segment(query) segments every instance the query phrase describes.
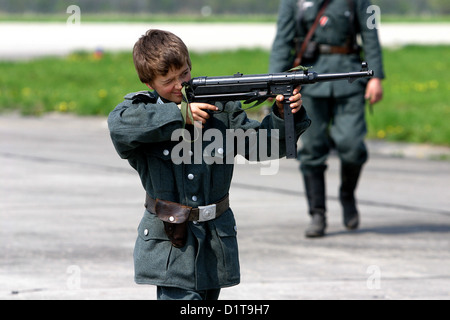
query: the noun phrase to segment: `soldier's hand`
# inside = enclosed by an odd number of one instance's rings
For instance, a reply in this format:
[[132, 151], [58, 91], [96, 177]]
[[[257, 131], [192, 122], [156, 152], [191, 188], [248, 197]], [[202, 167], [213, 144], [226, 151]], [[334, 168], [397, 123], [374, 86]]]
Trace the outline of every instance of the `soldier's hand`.
[[367, 85], [365, 94], [365, 98], [367, 101], [368, 99], [370, 104], [374, 104], [378, 102], [382, 99], [383, 95], [383, 91], [381, 81], [381, 79], [377, 78], [373, 78], [371, 79], [370, 79]]

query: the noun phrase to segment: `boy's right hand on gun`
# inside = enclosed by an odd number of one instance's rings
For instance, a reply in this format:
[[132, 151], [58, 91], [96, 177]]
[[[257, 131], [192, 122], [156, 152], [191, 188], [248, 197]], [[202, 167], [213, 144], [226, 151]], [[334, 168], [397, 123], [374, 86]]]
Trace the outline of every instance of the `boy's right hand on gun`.
[[214, 111], [219, 111], [218, 107], [215, 106], [210, 104], [204, 103], [191, 103], [190, 105], [194, 121], [194, 123], [191, 123], [191, 120], [188, 116], [185, 123], [193, 125], [196, 123], [201, 122], [202, 126], [203, 126], [210, 117], [210, 115], [207, 111], [207, 110]]

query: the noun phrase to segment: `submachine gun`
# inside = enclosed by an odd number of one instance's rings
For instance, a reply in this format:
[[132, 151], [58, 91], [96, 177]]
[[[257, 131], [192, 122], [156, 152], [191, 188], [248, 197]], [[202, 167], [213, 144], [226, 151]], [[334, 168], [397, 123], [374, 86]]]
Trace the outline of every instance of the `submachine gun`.
[[373, 70], [368, 70], [367, 62], [363, 62], [361, 71], [357, 72], [340, 73], [320, 74], [308, 70], [308, 68], [300, 67], [295, 68], [283, 73], [245, 75], [238, 73], [232, 76], [204, 77], [197, 77], [192, 79], [187, 83], [182, 84], [186, 90], [186, 98], [189, 103], [195, 102], [212, 103], [218, 101], [222, 102], [243, 100], [245, 104], [256, 102], [254, 106], [258, 105], [269, 98], [274, 98], [278, 95], [282, 95], [286, 98], [283, 103], [284, 107], [285, 132], [286, 150], [286, 158], [291, 159], [296, 158], [297, 154], [294, 116], [291, 111], [289, 99], [293, 94], [294, 89], [300, 85], [311, 84], [322, 82], [342, 80], [347, 80], [351, 83], [360, 78], [369, 78], [374, 76]]

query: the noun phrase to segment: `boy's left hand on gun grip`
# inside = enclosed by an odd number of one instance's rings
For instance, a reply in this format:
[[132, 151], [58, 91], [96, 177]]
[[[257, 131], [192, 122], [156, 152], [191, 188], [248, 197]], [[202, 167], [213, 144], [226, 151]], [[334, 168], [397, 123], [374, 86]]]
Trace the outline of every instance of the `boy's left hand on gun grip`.
[[[301, 87], [296, 87], [298, 88], [294, 89], [293, 94], [289, 99], [290, 103], [291, 102], [290, 106], [293, 114], [297, 113], [301, 108], [302, 106], [303, 100], [302, 102], [300, 91]], [[284, 110], [283, 103], [284, 99], [285, 99], [283, 95], [278, 95], [276, 98], [276, 103], [279, 110], [279, 114], [283, 116], [284, 116]]]

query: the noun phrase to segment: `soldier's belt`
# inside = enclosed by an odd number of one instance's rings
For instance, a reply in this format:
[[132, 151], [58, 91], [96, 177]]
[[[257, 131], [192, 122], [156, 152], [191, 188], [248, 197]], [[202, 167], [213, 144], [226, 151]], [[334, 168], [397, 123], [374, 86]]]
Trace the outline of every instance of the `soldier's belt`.
[[355, 48], [353, 48], [346, 46], [333, 46], [324, 44], [320, 44], [319, 47], [319, 52], [322, 54], [354, 54], [359, 53], [359, 50]]
[[228, 194], [222, 199], [216, 203], [205, 206], [200, 206], [197, 208], [187, 206], [174, 202], [157, 199], [156, 200], [152, 198], [147, 194], [146, 196], [145, 207], [149, 212], [157, 215], [162, 221], [174, 224], [181, 224], [187, 221], [192, 221], [203, 222], [212, 220], [218, 217], [228, 210], [229, 206], [229, 196]]

